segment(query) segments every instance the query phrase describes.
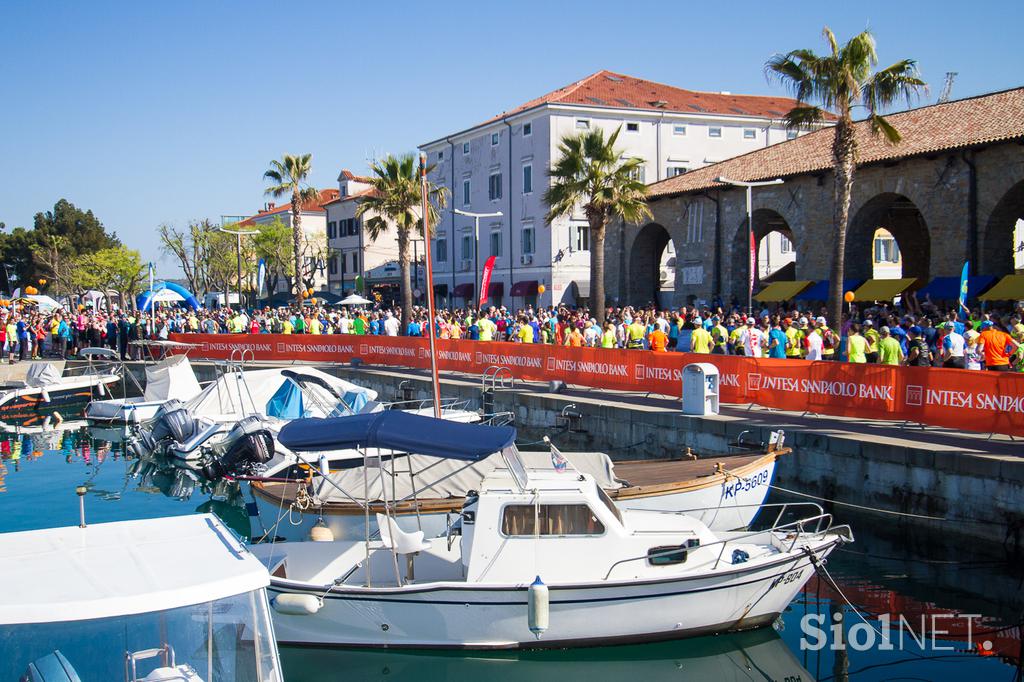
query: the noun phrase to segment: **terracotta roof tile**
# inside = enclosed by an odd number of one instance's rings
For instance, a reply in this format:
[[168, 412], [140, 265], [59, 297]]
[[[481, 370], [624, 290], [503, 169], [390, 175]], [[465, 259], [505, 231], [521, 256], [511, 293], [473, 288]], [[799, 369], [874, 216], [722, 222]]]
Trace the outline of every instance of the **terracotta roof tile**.
[[345, 203], [366, 196], [377, 195], [377, 189], [371, 187], [353, 192], [343, 197], [338, 197], [322, 205]]
[[[339, 190], [334, 188], [319, 190], [319, 198], [315, 200], [306, 202], [302, 205], [301, 210], [304, 213], [323, 213], [325, 209], [322, 207], [339, 197]], [[255, 224], [256, 220], [272, 215], [291, 212], [291, 205], [290, 201], [285, 201], [284, 203], [276, 205], [270, 209], [261, 209], [257, 214], [246, 219], [240, 222], [239, 225], [251, 225]]]
[[[886, 116], [888, 120], [903, 136], [899, 144], [891, 145], [880, 135], [873, 135], [867, 122], [857, 122], [856, 127], [859, 161], [861, 165], [968, 147], [1024, 137], [1024, 87], [910, 110]], [[822, 171], [832, 169], [831, 148], [833, 129], [827, 128], [667, 179], [650, 185], [649, 197], [653, 199], [722, 186], [715, 179], [722, 176], [737, 180], [756, 181]]]
[[795, 100], [783, 97], [727, 94], [688, 90], [608, 71], [602, 70], [579, 81], [536, 98], [490, 119], [479, 125], [491, 123], [504, 117], [525, 111], [544, 104], [573, 104], [690, 113], [705, 113], [766, 118], [779, 118], [795, 104]]

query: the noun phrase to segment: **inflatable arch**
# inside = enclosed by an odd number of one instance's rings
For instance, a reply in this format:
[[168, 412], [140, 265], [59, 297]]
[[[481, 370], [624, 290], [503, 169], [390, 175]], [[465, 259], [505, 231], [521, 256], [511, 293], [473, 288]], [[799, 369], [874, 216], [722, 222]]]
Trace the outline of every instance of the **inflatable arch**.
[[137, 302], [139, 310], [146, 310], [153, 295], [158, 294], [164, 290], [169, 290], [179, 295], [183, 300], [186, 305], [195, 310], [197, 310], [201, 307], [199, 302], [193, 294], [178, 284], [171, 282], [161, 282], [156, 284], [152, 290], [148, 290], [140, 295]]

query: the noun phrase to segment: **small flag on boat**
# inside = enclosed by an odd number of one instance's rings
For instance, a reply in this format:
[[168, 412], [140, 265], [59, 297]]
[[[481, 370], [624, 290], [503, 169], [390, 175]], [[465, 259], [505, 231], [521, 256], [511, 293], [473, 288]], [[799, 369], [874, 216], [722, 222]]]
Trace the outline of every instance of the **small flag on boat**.
[[560, 473], [565, 472], [568, 465], [568, 461], [555, 445], [549, 442], [552, 465], [555, 471]]

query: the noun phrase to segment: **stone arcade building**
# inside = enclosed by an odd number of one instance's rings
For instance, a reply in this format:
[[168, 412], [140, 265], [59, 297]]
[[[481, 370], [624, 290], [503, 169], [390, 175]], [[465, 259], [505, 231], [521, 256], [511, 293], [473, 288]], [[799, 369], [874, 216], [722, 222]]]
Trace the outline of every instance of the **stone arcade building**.
[[[895, 146], [871, 134], [867, 123], [857, 123], [859, 162], [852, 200], [846, 250], [846, 277], [864, 279], [872, 277], [872, 241], [877, 227], [889, 230], [903, 255], [903, 277], [959, 276], [965, 258], [972, 262], [972, 274], [1003, 275], [1013, 273], [1014, 225], [1024, 214], [1024, 87], [893, 114], [887, 118], [904, 136]], [[833, 241], [832, 212], [831, 129], [824, 129], [650, 185], [650, 205], [654, 219], [642, 226], [612, 224], [606, 244], [606, 278], [609, 304], [644, 304], [662, 297], [677, 306], [699, 300], [746, 300], [749, 256], [745, 191], [715, 181], [719, 177], [748, 181], [783, 178], [784, 184], [753, 189], [753, 229], [758, 243], [774, 230], [785, 234], [796, 253], [794, 280], [828, 279]], [[675, 250], [674, 281], [664, 281], [658, 265], [670, 239]]]

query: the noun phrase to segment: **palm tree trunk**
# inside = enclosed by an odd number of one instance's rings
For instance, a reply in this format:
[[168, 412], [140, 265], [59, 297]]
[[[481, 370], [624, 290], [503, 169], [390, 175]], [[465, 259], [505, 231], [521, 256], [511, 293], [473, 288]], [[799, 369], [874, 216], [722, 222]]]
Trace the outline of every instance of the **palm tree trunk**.
[[[410, 320], [413, 304], [413, 296], [411, 286], [408, 230], [398, 227], [398, 238], [400, 273], [401, 313], [401, 327], [400, 332], [404, 334]], [[434, 324], [432, 319], [429, 324]]]
[[296, 303], [301, 306], [302, 302], [302, 298], [301, 293], [303, 288], [301, 244], [302, 240], [301, 215], [300, 198], [297, 190], [292, 193], [291, 203], [292, 223], [293, 261], [295, 271], [294, 279], [295, 285]]
[[834, 249], [832, 265], [828, 323], [836, 334], [840, 333], [842, 325], [843, 302], [844, 298], [843, 283], [845, 275], [845, 250], [856, 158], [856, 143], [852, 121], [845, 117], [840, 118], [836, 126], [833, 144], [834, 178], [833, 215], [835, 235]]
[[605, 317], [605, 295], [604, 268], [605, 253], [604, 249], [606, 234], [606, 220], [601, 216], [592, 216], [589, 221], [590, 229], [591, 268], [590, 277], [590, 305], [592, 313], [601, 329], [604, 329]]

